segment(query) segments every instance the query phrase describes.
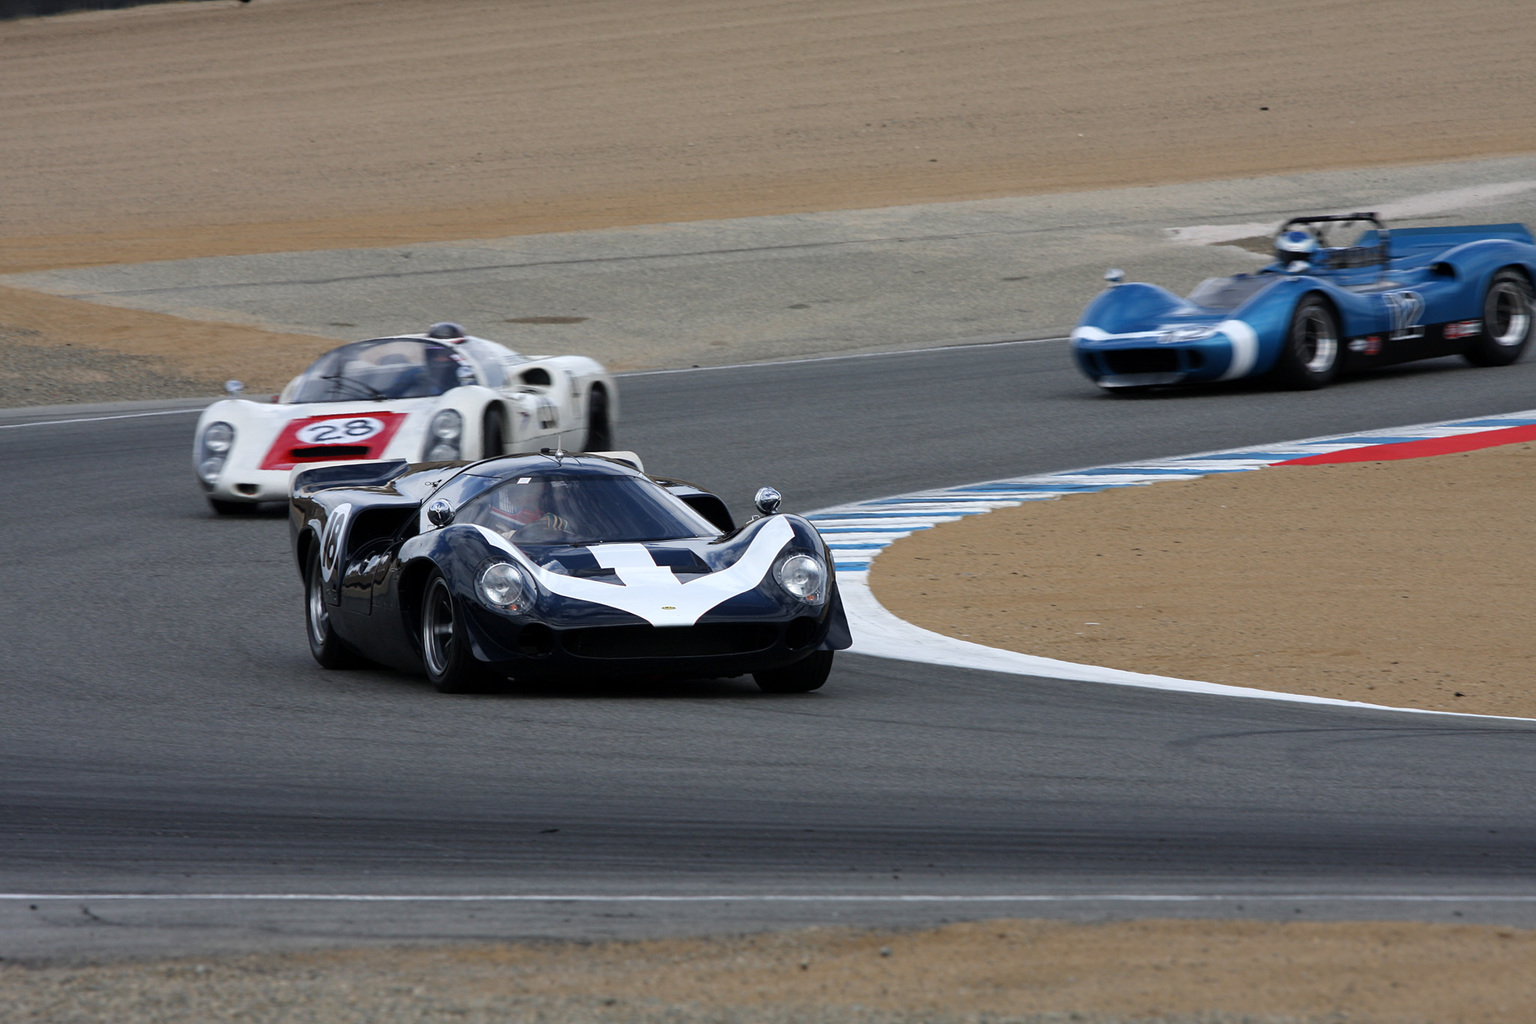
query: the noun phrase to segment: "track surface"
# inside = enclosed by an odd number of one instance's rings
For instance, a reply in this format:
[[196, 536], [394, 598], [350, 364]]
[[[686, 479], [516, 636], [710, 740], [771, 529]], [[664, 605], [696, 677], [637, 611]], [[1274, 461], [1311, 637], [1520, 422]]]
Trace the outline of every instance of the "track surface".
[[[1530, 727], [1163, 694], [842, 657], [823, 692], [770, 699], [743, 680], [573, 692], [513, 688], [490, 698], [439, 697], [420, 680], [380, 671], [325, 673], [310, 661], [282, 517], [212, 518], [189, 479], [190, 414], [0, 429], [0, 472], [13, 498], [0, 507], [7, 586], [0, 599], [6, 739], [0, 761], [0, 889], [7, 893], [733, 895], [737, 902], [273, 903], [0, 899], [0, 956], [175, 951], [437, 937], [658, 934], [825, 922], [912, 924], [1008, 914], [1217, 914], [1535, 921], [1536, 855], [1536, 760]], [[1061, 342], [626, 377], [622, 443], [653, 455], [651, 468], [717, 487], [739, 510], [756, 485], [778, 485], [793, 510], [954, 483], [1282, 439], [1530, 408], [1536, 362], [1483, 371], [1437, 361], [1301, 395], [1242, 389], [1137, 400], [1102, 398], [1070, 368]], [[1059, 902], [771, 902], [761, 896], [1084, 896]], [[1225, 903], [1140, 903], [1106, 898], [1122, 894], [1231, 896]], [[1454, 902], [1360, 899], [1443, 895]]]

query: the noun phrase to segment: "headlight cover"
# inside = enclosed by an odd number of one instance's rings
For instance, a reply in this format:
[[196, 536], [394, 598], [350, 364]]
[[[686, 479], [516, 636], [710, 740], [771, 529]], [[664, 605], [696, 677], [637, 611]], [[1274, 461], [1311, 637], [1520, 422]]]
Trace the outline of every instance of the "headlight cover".
[[526, 611], [536, 594], [534, 586], [520, 567], [509, 562], [492, 562], [480, 570], [477, 581], [477, 593], [486, 604], [501, 611], [512, 612]]
[[1220, 332], [1216, 327], [1187, 325], [1167, 328], [1158, 339], [1160, 344], [1174, 344], [1201, 341], [1208, 339]]
[[205, 483], [211, 484], [216, 481], [232, 447], [235, 436], [235, 430], [231, 424], [221, 421], [215, 421], [204, 428], [199, 442], [198, 474]]
[[796, 554], [785, 559], [775, 568], [775, 576], [781, 587], [788, 593], [809, 605], [819, 605], [825, 602], [828, 577], [825, 565], [819, 558], [805, 554]]
[[450, 461], [459, 458], [463, 423], [462, 417], [456, 410], [445, 409], [438, 412], [431, 420], [428, 433], [428, 445], [425, 455], [426, 461]]

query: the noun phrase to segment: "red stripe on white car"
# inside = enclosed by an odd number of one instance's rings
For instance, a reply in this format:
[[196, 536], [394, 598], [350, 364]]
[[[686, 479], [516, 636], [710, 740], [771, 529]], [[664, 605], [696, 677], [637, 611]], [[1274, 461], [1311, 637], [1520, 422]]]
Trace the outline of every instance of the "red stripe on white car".
[[381, 459], [391, 439], [408, 416], [404, 412], [369, 411], [365, 413], [331, 414], [295, 418], [287, 424], [269, 449], [260, 466], [264, 470], [287, 470], [298, 464], [347, 459]]

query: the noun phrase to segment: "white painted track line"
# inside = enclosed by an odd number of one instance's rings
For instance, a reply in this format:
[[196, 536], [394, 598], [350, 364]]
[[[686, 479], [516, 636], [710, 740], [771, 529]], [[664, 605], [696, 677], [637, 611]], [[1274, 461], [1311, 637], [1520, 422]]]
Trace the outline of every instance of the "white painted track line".
[[863, 903], [886, 904], [938, 903], [963, 904], [990, 903], [1236, 903], [1259, 902], [1394, 903], [1536, 903], [1536, 894], [1375, 893], [1371, 894], [1285, 893], [1233, 893], [1211, 894], [1179, 893], [1077, 893], [1057, 894], [1027, 893], [961, 894], [791, 894], [784, 893], [648, 894], [541, 893], [523, 894], [387, 894], [301, 893], [0, 893], [0, 902], [54, 901], [67, 902], [221, 902], [454, 903], [621, 903], [693, 904], [706, 903]]
[[988, 647], [927, 630], [900, 619], [879, 604], [868, 584], [868, 569], [879, 552], [901, 537], [967, 516], [1068, 494], [1191, 479], [1213, 473], [1244, 472], [1311, 455], [1536, 424], [1536, 409], [1523, 412], [1314, 438], [1146, 461], [977, 483], [832, 507], [808, 515], [823, 532], [833, 552], [839, 585], [854, 638], [852, 653], [942, 666], [1188, 693], [1439, 716], [1530, 722], [1536, 719], [1398, 707], [1211, 683], [1073, 663]]

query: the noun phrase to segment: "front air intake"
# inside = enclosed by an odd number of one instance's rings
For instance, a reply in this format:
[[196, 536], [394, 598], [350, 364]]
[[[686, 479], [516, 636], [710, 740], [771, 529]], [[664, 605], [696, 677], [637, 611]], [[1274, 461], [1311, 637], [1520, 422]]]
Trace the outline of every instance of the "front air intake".
[[692, 626], [668, 627], [637, 625], [580, 628], [561, 632], [560, 638], [566, 652], [578, 657], [599, 659], [679, 658], [722, 656], [753, 653], [771, 647], [779, 635], [775, 626], [763, 624], [711, 623]]

